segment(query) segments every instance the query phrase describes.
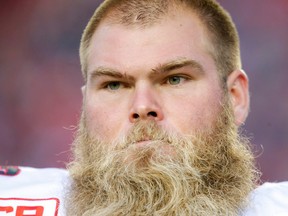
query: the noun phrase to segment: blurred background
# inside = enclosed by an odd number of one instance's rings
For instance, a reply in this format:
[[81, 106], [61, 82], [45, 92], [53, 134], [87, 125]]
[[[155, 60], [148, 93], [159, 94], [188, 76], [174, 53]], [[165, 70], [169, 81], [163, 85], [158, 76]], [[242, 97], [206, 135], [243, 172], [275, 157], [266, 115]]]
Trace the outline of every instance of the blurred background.
[[[65, 167], [65, 163], [69, 160], [69, 151], [73, 136], [73, 129], [77, 122], [80, 115], [81, 103], [81, 93], [80, 89], [83, 83], [81, 75], [78, 54], [79, 41], [84, 28], [100, 1], [94, 0], [60, 0], [56, 1], [46, 0], [17, 0], [9, 1], [2, 0], [0, 6], [0, 165], [17, 165], [39, 167]], [[230, 1], [220, 0], [221, 4], [231, 13], [240, 33], [243, 65], [250, 78], [251, 102], [251, 113], [244, 128], [253, 143], [253, 148], [257, 157], [257, 165], [263, 172], [262, 181], [275, 181], [288, 180], [288, 75], [287, 68], [288, 46], [288, 0], [236, 0]]]

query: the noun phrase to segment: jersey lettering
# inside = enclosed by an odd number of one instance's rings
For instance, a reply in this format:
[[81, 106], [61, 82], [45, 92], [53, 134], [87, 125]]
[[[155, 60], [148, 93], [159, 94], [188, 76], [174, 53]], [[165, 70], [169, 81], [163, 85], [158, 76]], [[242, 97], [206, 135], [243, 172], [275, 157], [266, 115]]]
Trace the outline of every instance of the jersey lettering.
[[18, 206], [16, 212], [16, 216], [43, 216], [44, 208], [43, 206]]
[[35, 199], [13, 198], [0, 198], [0, 216], [57, 216], [58, 214], [59, 203], [59, 199], [55, 198], [43, 199]]
[[0, 206], [0, 212], [7, 212], [5, 213], [13, 212], [13, 207], [9, 206]]

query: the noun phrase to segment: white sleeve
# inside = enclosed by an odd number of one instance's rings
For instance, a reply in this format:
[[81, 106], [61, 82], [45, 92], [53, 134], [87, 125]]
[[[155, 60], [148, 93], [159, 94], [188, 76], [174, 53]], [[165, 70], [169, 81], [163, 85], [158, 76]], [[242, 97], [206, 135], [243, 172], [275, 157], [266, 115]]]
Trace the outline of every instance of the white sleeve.
[[251, 200], [247, 209], [243, 215], [246, 216], [288, 216], [288, 182], [282, 182], [280, 183], [265, 183], [256, 189], [251, 195], [250, 200]]
[[42, 216], [56, 215], [60, 216], [64, 215], [63, 200], [64, 194], [64, 190], [68, 182], [68, 172], [62, 169], [52, 168], [37, 169], [26, 167], [19, 167], [19, 172], [14, 175], [4, 172], [0, 173], [0, 216], [5, 215], [15, 215], [15, 212], [22, 212], [23, 215], [44, 215]]

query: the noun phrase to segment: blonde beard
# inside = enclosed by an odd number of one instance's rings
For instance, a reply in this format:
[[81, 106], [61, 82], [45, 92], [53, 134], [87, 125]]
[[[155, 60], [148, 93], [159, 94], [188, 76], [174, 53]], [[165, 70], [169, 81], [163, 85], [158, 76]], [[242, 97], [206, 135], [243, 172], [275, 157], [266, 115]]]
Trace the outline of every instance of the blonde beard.
[[[192, 137], [169, 134], [162, 130], [153, 122], [138, 122], [128, 136], [122, 140], [114, 143], [106, 143], [93, 139], [88, 135], [84, 118], [81, 118], [79, 130], [74, 143], [74, 160], [68, 167], [73, 182], [67, 192], [67, 215], [144, 215], [198, 215], [214, 215], [238, 215], [247, 203], [247, 196], [255, 186], [258, 174], [254, 167], [253, 158], [247, 141], [239, 137], [231, 115], [230, 108], [224, 108], [210, 132], [198, 132]], [[136, 141], [142, 140], [148, 137], [153, 140], [151, 144], [141, 147], [134, 145]]]

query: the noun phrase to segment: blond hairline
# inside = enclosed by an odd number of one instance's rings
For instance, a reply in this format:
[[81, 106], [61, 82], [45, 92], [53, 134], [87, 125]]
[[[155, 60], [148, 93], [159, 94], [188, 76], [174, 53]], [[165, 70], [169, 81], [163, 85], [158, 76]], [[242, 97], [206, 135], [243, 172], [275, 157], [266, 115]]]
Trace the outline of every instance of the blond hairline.
[[[213, 45], [210, 51], [211, 56], [213, 57], [221, 77], [225, 81], [227, 77], [233, 70], [237, 69], [241, 69], [241, 64], [238, 33], [235, 26], [229, 14], [219, 5], [212, 0], [204, 1], [208, 4], [212, 2], [214, 12], [216, 11], [220, 16], [224, 18], [226, 23], [225, 26], [220, 29], [216, 31], [210, 26], [208, 26], [209, 20], [205, 16], [204, 9], [195, 8], [193, 4], [194, 1], [181, 1], [182, 5], [180, 6], [180, 0], [172, 0], [170, 4], [173, 4], [172, 8], [183, 8], [184, 4], [189, 7], [189, 11], [196, 12], [196, 14], [200, 19], [204, 27], [207, 32], [208, 37]], [[117, 6], [123, 2], [118, 0], [106, 0], [99, 6], [88, 23], [84, 31], [81, 39], [80, 48], [80, 57], [82, 74], [86, 82], [87, 76], [87, 58], [89, 54], [88, 49], [93, 35], [99, 25], [106, 17], [111, 16], [113, 20], [117, 20], [118, 17], [121, 16], [121, 12], [117, 14], [113, 13], [113, 18], [110, 13], [113, 12]], [[221, 31], [225, 28], [230, 30], [226, 34], [230, 34], [234, 44], [229, 46], [226, 43], [219, 33]], [[151, 26], [157, 21], [163, 19], [163, 13], [162, 16], [158, 15], [158, 17], [154, 19], [149, 21], [148, 25]], [[120, 20], [118, 24], [126, 25], [129, 26], [131, 21], [125, 21], [121, 24]], [[131, 24], [146, 27], [143, 23]], [[164, 15], [166, 17], [169, 12], [169, 6]]]

